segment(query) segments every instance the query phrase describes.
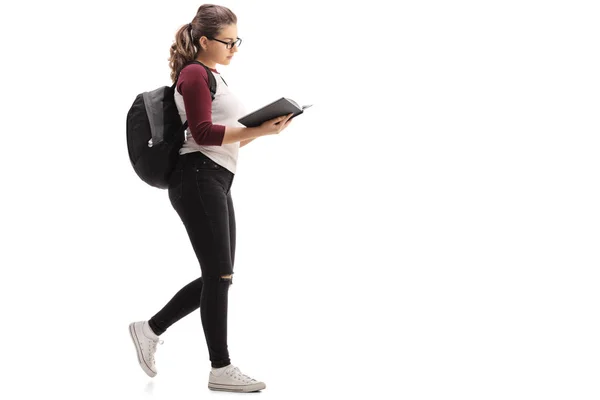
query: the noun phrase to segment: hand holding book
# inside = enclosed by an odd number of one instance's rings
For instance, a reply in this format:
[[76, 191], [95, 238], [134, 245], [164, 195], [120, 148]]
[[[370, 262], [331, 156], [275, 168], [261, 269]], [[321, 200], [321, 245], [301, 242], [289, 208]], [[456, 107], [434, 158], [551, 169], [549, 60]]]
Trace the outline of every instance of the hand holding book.
[[263, 122], [259, 127], [265, 131], [265, 135], [278, 134], [290, 124], [293, 117], [293, 113], [282, 116]]

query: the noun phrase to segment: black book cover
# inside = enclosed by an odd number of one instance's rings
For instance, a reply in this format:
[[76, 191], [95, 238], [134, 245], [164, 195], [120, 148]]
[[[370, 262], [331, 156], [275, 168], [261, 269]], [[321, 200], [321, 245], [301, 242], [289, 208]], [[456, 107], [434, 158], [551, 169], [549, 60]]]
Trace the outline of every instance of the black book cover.
[[290, 118], [294, 118], [303, 113], [305, 109], [312, 105], [299, 106], [294, 100], [283, 97], [256, 110], [240, 118], [238, 121], [246, 127], [255, 127], [259, 126], [266, 121], [285, 115], [292, 113], [295, 114]]

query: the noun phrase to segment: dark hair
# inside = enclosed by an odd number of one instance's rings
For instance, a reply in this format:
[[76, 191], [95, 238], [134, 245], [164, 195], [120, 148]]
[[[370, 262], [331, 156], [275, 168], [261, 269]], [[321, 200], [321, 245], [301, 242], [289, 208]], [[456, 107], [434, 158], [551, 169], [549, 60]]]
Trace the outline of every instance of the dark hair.
[[170, 51], [169, 65], [171, 69], [171, 81], [175, 82], [181, 70], [186, 63], [195, 60], [200, 51], [202, 51], [199, 40], [202, 36], [213, 37], [217, 36], [226, 25], [237, 24], [237, 17], [229, 8], [222, 6], [211, 4], [203, 4], [199, 8], [191, 24], [186, 24], [177, 31], [174, 42], [171, 46]]

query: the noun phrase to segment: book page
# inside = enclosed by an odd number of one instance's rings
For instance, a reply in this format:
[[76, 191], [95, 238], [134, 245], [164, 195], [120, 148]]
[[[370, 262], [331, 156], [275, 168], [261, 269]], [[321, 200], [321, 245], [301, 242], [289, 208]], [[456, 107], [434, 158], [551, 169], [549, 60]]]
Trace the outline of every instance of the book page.
[[299, 103], [297, 103], [291, 99], [287, 98], [284, 99], [286, 100], [292, 104], [296, 107], [301, 110], [302, 108], [297, 104]]

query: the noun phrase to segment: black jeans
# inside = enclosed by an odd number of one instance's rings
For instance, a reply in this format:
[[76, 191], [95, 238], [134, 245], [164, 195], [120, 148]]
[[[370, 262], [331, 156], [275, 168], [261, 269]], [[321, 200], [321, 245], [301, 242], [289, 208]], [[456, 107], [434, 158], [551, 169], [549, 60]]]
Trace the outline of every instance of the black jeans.
[[233, 274], [236, 235], [234, 210], [230, 191], [234, 176], [232, 172], [216, 163], [199, 151], [179, 156], [178, 164], [170, 179], [169, 188], [169, 198], [172, 205], [182, 220], [200, 265], [202, 276], [184, 286], [160, 311], [149, 320], [150, 326], [157, 335], [164, 333], [170, 326], [185, 316], [200, 308], [201, 319], [212, 367], [219, 368], [230, 364], [227, 342], [227, 323], [228, 291], [233, 279], [222, 277]]

